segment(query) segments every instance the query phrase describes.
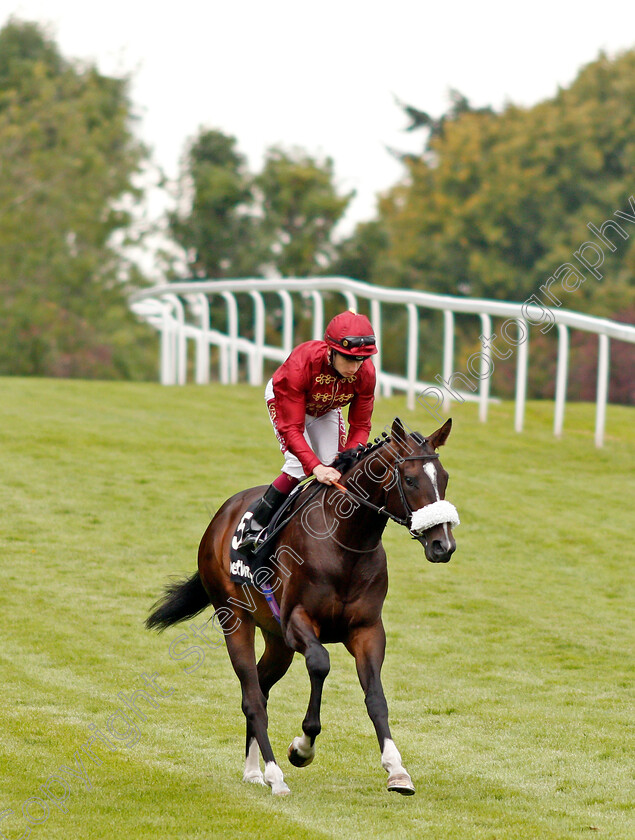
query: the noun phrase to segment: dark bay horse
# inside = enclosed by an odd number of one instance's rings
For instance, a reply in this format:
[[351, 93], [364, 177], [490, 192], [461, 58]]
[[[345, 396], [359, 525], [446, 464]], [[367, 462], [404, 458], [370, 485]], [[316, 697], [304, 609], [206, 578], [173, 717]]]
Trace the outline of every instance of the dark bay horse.
[[[304, 767], [314, 759], [316, 737], [321, 732], [320, 709], [323, 684], [331, 666], [325, 643], [343, 642], [355, 661], [367, 708], [379, 741], [382, 767], [389, 773], [388, 790], [412, 795], [415, 788], [390, 735], [388, 709], [380, 678], [385, 651], [385, 635], [381, 614], [388, 587], [386, 555], [380, 539], [389, 517], [405, 526], [424, 547], [429, 562], [447, 562], [456, 548], [451, 526], [459, 523], [456, 509], [444, 499], [448, 478], [435, 450], [445, 443], [451, 428], [451, 419], [426, 439], [418, 433], [407, 434], [398, 417], [385, 440], [343, 455], [337, 463], [342, 474], [341, 487], [318, 485], [307, 504], [301, 502], [307, 491], [298, 494], [296, 508], [303, 506], [274, 539], [270, 569], [261, 569], [268, 577], [263, 582], [272, 589], [280, 606], [280, 624], [275, 620], [264, 596], [256, 586], [231, 582], [229, 551], [231, 540], [245, 510], [264, 490], [256, 487], [234, 495], [216, 513], [200, 542], [197, 573], [189, 579], [169, 585], [146, 622], [149, 628], [162, 629], [197, 614], [211, 603], [223, 631], [230, 659], [242, 686], [242, 707], [247, 723], [244, 780], [269, 785], [275, 795], [290, 793], [276, 760], [267, 734], [267, 702], [270, 690], [286, 673], [297, 650], [305, 657], [311, 688], [307, 713], [302, 724], [303, 733], [289, 747], [288, 756], [293, 766]], [[254, 645], [256, 624], [264, 635], [265, 649], [257, 664]], [[265, 763], [264, 775], [260, 769], [259, 750]]]

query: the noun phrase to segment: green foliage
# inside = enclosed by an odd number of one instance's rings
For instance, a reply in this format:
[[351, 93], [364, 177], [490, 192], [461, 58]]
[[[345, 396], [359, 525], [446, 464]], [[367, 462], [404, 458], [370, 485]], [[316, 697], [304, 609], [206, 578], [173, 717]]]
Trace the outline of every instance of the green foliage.
[[263, 254], [258, 223], [253, 214], [254, 196], [244, 156], [236, 150], [236, 139], [215, 130], [202, 130], [190, 144], [185, 157], [185, 164], [180, 185], [180, 210], [170, 215], [170, 228], [176, 240], [184, 249], [189, 271], [192, 276], [207, 279], [243, 276], [257, 273]]
[[236, 139], [216, 130], [202, 129], [189, 145], [178, 190], [178, 210], [170, 216], [170, 231], [184, 250], [189, 273], [195, 277], [212, 279], [226, 277], [260, 276], [264, 273], [301, 276], [318, 273], [333, 256], [332, 231], [344, 212], [353, 194], [339, 196], [335, 188], [332, 160], [318, 161], [301, 150], [286, 151], [276, 147], [268, 150], [262, 171], [254, 176], [248, 172], [244, 156], [236, 150]]
[[135, 341], [146, 342], [147, 329], [138, 327], [127, 306], [124, 283], [140, 279], [115, 246], [115, 236], [122, 243], [131, 220], [131, 206], [139, 193], [132, 182], [146, 151], [133, 135], [127, 80], [102, 76], [94, 66], [78, 66], [63, 58], [54, 42], [35, 24], [11, 21], [0, 32], [0, 156], [3, 176], [0, 180], [0, 329], [5, 337], [0, 350], [0, 371], [5, 373], [74, 376], [137, 376], [150, 372], [144, 356], [135, 349]]
[[274, 147], [268, 151], [262, 172], [256, 179], [256, 185], [262, 196], [263, 227], [270, 246], [271, 261], [283, 276], [304, 276], [319, 273], [333, 256], [331, 236], [334, 227], [343, 215], [354, 193], [339, 196], [334, 185], [333, 161], [329, 158], [321, 163], [300, 150], [290, 152]]
[[329, 267], [329, 273], [368, 282], [374, 281], [381, 285], [384, 269], [383, 263], [386, 259], [389, 242], [387, 230], [380, 220], [371, 220], [357, 225], [354, 235], [342, 241], [336, 249], [336, 254]]

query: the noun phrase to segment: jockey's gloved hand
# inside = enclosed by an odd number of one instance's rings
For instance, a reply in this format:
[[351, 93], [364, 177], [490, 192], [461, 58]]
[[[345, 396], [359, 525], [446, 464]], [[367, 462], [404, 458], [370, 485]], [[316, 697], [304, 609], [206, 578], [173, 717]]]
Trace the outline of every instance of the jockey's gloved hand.
[[313, 473], [318, 481], [318, 482], [326, 484], [331, 484], [341, 478], [341, 473], [336, 468], [322, 464], [318, 464], [313, 470]]

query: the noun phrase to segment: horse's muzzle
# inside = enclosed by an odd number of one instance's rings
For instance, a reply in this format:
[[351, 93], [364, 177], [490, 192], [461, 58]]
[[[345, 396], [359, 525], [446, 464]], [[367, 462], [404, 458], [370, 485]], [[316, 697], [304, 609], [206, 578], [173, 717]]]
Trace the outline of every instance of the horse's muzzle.
[[[444, 530], [434, 528], [424, 534], [414, 536], [423, 545], [427, 561], [434, 563], [447, 563], [450, 559], [456, 548], [456, 543], [449, 528], [447, 530], [447, 538]], [[437, 530], [441, 530], [440, 535]]]
[[432, 541], [429, 550], [426, 550], [426, 556], [430, 562], [439, 563], [447, 563], [450, 559], [456, 548], [456, 543], [452, 537], [448, 540], [441, 540], [437, 539]]

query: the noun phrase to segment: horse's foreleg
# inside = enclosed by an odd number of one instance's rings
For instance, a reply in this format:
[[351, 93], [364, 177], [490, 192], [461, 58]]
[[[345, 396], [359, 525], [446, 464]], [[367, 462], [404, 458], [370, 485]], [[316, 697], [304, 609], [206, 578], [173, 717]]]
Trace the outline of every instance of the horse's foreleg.
[[367, 710], [376, 731], [381, 752], [381, 765], [389, 773], [388, 790], [408, 795], [414, 794], [415, 790], [411, 778], [403, 766], [400, 754], [392, 739], [388, 722], [388, 708], [381, 681], [381, 670], [385, 653], [385, 632], [381, 621], [370, 627], [358, 628], [352, 632], [346, 645], [355, 659], [359, 679], [364, 692]]
[[[265, 645], [265, 649], [257, 665], [258, 680], [263, 697], [266, 710], [270, 691], [273, 685], [281, 679], [287, 671], [293, 659], [294, 651], [287, 647], [283, 639], [279, 637], [262, 630]], [[265, 784], [264, 777], [260, 769], [259, 760], [259, 749], [255, 734], [249, 720], [247, 720], [246, 735], [246, 759], [243, 780], [251, 782]]]
[[286, 640], [288, 645], [304, 655], [311, 686], [311, 692], [307, 712], [302, 725], [303, 735], [294, 739], [288, 750], [289, 761], [295, 766], [304, 767], [311, 763], [315, 754], [315, 741], [321, 730], [320, 711], [323, 685], [330, 669], [330, 660], [326, 648], [320, 643], [308, 615], [302, 607], [295, 607], [288, 621], [286, 628]]
[[254, 739], [260, 749], [265, 765], [264, 782], [270, 786], [273, 794], [286, 794], [290, 791], [284, 780], [282, 772], [276, 761], [269, 739], [267, 730], [268, 720], [266, 708], [266, 699], [260, 687], [254, 649], [254, 624], [246, 616], [235, 631], [226, 636], [226, 644], [232, 665], [241, 683], [242, 695], [242, 709], [246, 719], [248, 732], [245, 771], [243, 778], [247, 781], [259, 782], [263, 779], [260, 771], [257, 750], [254, 743]]

